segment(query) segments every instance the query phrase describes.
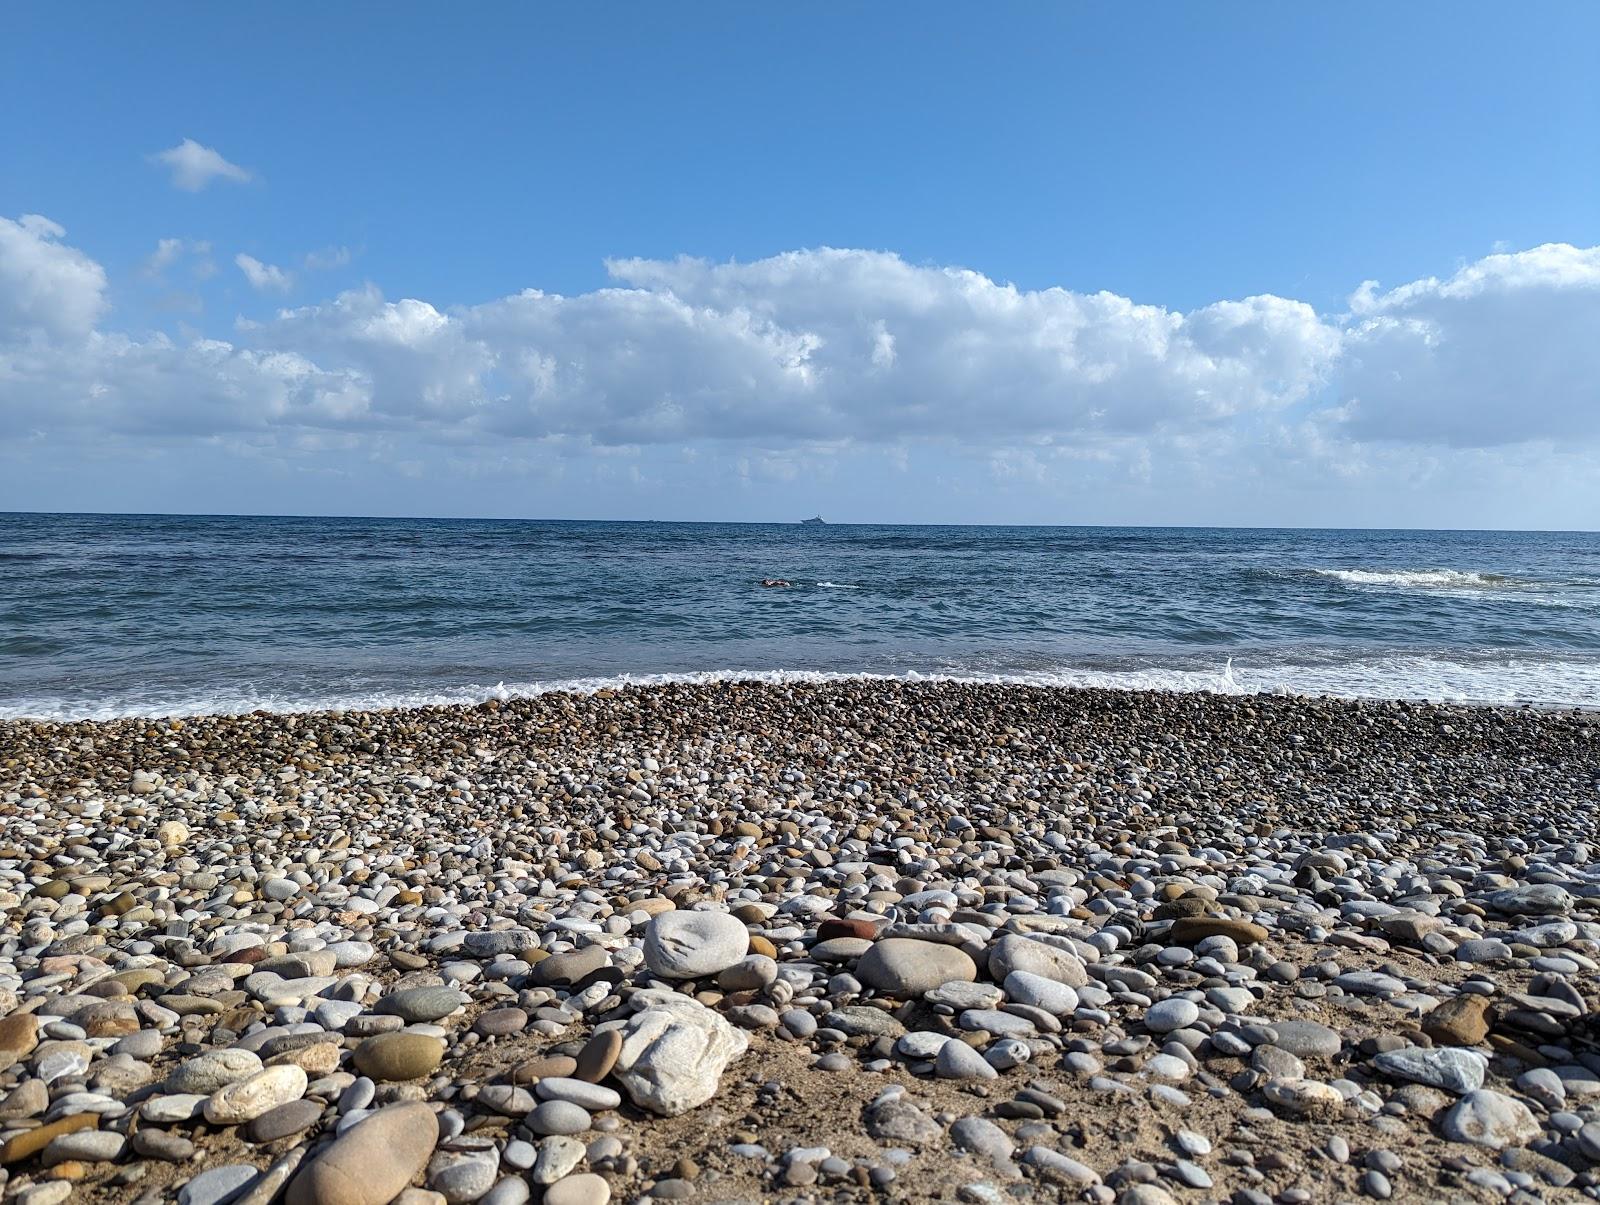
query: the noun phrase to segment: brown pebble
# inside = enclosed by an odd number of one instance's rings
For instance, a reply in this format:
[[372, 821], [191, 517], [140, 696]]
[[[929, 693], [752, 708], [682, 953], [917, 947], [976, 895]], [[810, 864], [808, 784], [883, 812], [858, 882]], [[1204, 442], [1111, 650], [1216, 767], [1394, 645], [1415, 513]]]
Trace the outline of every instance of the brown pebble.
[[623, 1036], [619, 1029], [597, 1031], [585, 1045], [577, 1057], [575, 1069], [576, 1078], [598, 1084], [613, 1068], [620, 1054], [623, 1044]]

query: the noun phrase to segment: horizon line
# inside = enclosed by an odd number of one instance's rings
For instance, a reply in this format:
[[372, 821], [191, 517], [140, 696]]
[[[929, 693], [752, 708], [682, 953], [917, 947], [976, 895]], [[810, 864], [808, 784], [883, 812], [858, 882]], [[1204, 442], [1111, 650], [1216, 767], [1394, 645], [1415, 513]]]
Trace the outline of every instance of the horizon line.
[[[800, 520], [701, 519], [573, 518], [491, 515], [395, 515], [241, 512], [0, 510], [0, 518], [51, 518], [336, 520], [372, 522], [539, 523], [784, 527], [817, 526]], [[1077, 530], [1165, 530], [1194, 531], [1413, 532], [1422, 533], [1588, 535], [1600, 534], [1600, 529], [1574, 528], [1529, 528], [1435, 527], [1368, 525], [1344, 526], [1299, 524], [1263, 525], [1185, 523], [912, 522], [825, 520], [822, 527], [1001, 528], [1031, 528]]]

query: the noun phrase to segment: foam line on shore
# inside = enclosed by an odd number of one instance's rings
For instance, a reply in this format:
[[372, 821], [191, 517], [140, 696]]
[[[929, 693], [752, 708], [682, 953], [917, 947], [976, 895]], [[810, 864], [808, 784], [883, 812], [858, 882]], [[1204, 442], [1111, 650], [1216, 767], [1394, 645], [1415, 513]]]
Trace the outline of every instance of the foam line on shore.
[[1088, 688], [1189, 693], [1302, 695], [1362, 699], [1408, 699], [1484, 705], [1538, 705], [1590, 709], [1600, 707], [1600, 663], [1585, 659], [1492, 658], [1452, 660], [1414, 655], [1391, 655], [1339, 662], [1243, 666], [1230, 659], [1211, 667], [1144, 666], [1130, 669], [1062, 668], [1013, 673], [968, 671], [881, 673], [794, 669], [762, 670], [736, 669], [578, 677], [516, 683], [464, 684], [433, 690], [383, 690], [294, 694], [221, 688], [203, 692], [114, 699], [102, 702], [55, 699], [27, 699], [0, 705], [0, 720], [80, 721], [268, 712], [303, 713], [337, 710], [382, 710], [471, 704], [558, 692], [583, 694], [614, 688], [747, 682], [779, 686], [851, 681], [960, 682], [1047, 688]]

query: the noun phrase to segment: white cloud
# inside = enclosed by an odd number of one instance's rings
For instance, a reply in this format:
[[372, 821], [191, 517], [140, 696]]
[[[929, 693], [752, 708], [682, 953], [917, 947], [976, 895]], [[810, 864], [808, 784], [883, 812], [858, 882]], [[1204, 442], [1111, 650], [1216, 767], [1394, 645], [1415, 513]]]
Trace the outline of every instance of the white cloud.
[[[86, 441], [128, 435], [173, 441], [218, 437], [273, 441], [282, 449], [355, 446], [415, 462], [419, 446], [449, 447], [456, 462], [539, 463], [614, 449], [723, 449], [711, 458], [758, 481], [802, 478], [853, 449], [880, 448], [883, 465], [904, 467], [928, 446], [972, 462], [977, 479], [1033, 486], [1098, 474], [1106, 481], [1161, 481], [1166, 471], [1250, 480], [1436, 480], [1466, 463], [1458, 448], [1518, 448], [1519, 465], [1534, 461], [1541, 441], [1568, 449], [1600, 443], [1600, 250], [1553, 246], [1487, 257], [1444, 279], [1357, 290], [1345, 315], [1320, 315], [1304, 302], [1267, 295], [1175, 311], [1106, 293], [1019, 289], [967, 270], [912, 265], [890, 253], [825, 249], [794, 252], [750, 263], [614, 260], [611, 286], [569, 297], [535, 290], [448, 310], [419, 299], [389, 300], [371, 286], [237, 327], [230, 339], [133, 337], [104, 328], [106, 274], [43, 217], [0, 222], [0, 428]], [[287, 288], [291, 274], [243, 254], [235, 261], [257, 289]], [[153, 258], [163, 268], [197, 245], [162, 241]], [[664, 464], [659, 458], [638, 466], [644, 480]], [[510, 447], [543, 449], [530, 460]]]
[[186, 138], [176, 146], [149, 156], [150, 161], [165, 165], [170, 171], [172, 184], [183, 191], [199, 192], [218, 179], [242, 184], [253, 179], [253, 172], [230, 162], [214, 149], [202, 145], [190, 138]]
[[8, 338], [34, 332], [56, 338], [69, 338], [91, 329], [106, 309], [107, 276], [99, 264], [80, 251], [61, 242], [66, 230], [42, 216], [27, 214], [14, 221], [0, 216], [0, 348]]
[[247, 254], [241, 253], [235, 256], [235, 263], [243, 273], [252, 287], [259, 291], [287, 291], [293, 283], [292, 275], [279, 267], [265, 263]]
[[1352, 298], [1342, 376], [1344, 406], [1339, 417], [1348, 433], [1356, 437], [1483, 447], [1534, 439], [1593, 439], [1600, 432], [1600, 249], [1549, 243], [1520, 253], [1492, 255], [1465, 267], [1448, 279], [1427, 278], [1382, 293], [1374, 282], [1365, 282]]
[[343, 246], [334, 246], [306, 253], [302, 258], [303, 266], [309, 271], [324, 271], [346, 266], [350, 263], [353, 257], [351, 250]]

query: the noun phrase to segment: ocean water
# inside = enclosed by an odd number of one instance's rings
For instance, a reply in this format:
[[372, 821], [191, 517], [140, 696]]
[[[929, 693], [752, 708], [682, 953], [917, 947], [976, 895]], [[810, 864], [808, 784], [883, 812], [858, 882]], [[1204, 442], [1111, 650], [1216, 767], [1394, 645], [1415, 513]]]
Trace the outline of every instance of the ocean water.
[[[87, 718], [464, 701], [627, 680], [751, 676], [777, 679], [859, 674], [996, 679], [1071, 685], [1600, 705], [1600, 534], [1554, 533], [708, 524], [122, 516], [0, 515], [0, 717]], [[763, 577], [789, 578], [790, 589], [761, 588]]]

